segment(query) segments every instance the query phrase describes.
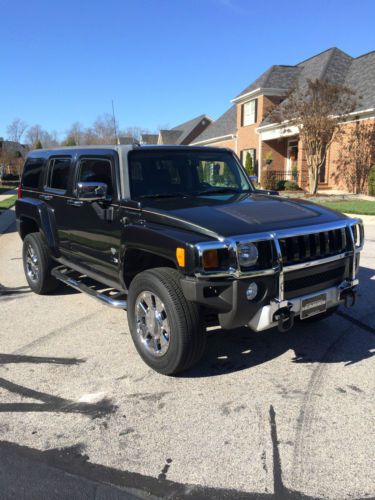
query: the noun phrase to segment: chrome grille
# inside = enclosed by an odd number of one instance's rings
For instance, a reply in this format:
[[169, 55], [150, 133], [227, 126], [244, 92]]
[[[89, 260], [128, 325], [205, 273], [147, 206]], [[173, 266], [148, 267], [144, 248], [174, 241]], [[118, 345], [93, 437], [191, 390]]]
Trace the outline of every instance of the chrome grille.
[[283, 265], [291, 265], [297, 263], [306, 262], [310, 260], [315, 260], [340, 254], [350, 250], [350, 242], [346, 227], [337, 229], [315, 233], [289, 237], [279, 239], [280, 249], [281, 249]]

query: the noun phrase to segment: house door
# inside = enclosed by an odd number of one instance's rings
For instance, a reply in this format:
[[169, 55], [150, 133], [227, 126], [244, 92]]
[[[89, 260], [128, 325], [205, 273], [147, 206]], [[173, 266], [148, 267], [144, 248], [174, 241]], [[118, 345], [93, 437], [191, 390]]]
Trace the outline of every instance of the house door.
[[287, 147], [287, 154], [285, 170], [285, 179], [297, 182], [298, 170], [297, 166], [298, 162], [298, 140], [288, 140]]

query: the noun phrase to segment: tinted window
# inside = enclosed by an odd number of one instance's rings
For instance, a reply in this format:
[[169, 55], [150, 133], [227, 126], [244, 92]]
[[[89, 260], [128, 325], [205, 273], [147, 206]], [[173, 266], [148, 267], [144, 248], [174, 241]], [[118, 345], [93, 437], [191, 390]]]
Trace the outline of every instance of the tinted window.
[[40, 174], [41, 174], [44, 161], [43, 159], [31, 158], [26, 161], [24, 168], [22, 180], [22, 186], [29, 188], [38, 188], [39, 184]]
[[80, 161], [79, 181], [84, 182], [101, 182], [107, 184], [108, 188], [107, 194], [113, 195], [113, 187], [111, 167], [111, 163], [109, 160], [101, 159], [85, 159]]
[[56, 158], [51, 160], [50, 164], [49, 175], [49, 179], [47, 183], [47, 186], [54, 189], [65, 190], [67, 189], [70, 170], [71, 160], [68, 158]]

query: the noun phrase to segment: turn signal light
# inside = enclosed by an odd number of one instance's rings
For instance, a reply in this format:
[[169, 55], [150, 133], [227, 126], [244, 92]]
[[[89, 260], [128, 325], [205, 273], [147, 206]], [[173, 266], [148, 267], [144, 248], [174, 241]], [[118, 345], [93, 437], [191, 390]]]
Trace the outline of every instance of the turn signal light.
[[214, 249], [212, 250], [206, 250], [203, 254], [203, 265], [204, 269], [217, 269], [219, 266], [219, 259], [218, 250]]
[[185, 267], [186, 263], [185, 253], [185, 249], [180, 247], [177, 247], [176, 250], [176, 258], [179, 266], [181, 267]]

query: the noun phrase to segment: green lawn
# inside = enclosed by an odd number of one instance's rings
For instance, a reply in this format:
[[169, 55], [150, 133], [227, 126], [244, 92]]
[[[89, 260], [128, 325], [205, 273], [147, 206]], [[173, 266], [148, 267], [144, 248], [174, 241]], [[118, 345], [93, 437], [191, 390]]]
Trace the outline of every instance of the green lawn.
[[1, 186], [0, 184], [0, 194], [5, 194], [6, 192], [11, 190], [17, 188], [17, 185], [14, 185], [10, 184], [6, 185], [2, 184]]
[[12, 207], [15, 203], [17, 199], [17, 195], [14, 195], [2, 201], [0, 201], [0, 210], [4, 209], [8, 209]]
[[341, 212], [362, 215], [375, 215], [375, 201], [359, 200], [349, 200], [351, 201], [321, 202], [316, 202], [321, 205]]

